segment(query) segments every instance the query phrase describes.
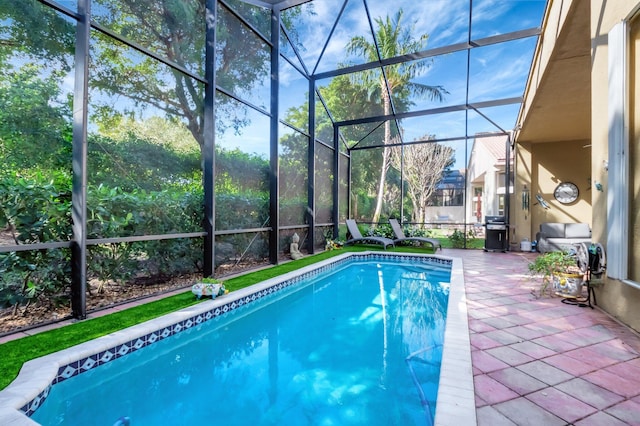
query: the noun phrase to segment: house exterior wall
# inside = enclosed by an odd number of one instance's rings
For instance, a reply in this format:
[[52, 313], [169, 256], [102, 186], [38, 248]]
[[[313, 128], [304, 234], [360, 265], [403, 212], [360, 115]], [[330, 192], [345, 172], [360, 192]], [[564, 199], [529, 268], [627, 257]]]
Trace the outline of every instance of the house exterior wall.
[[[615, 317], [636, 330], [640, 330], [640, 279], [637, 269], [640, 264], [640, 250], [638, 222], [637, 216], [640, 209], [639, 195], [638, 191], [640, 178], [638, 147], [640, 140], [640, 123], [638, 112], [640, 104], [640, 93], [638, 89], [640, 61], [638, 56], [640, 37], [638, 18], [631, 20], [640, 3], [636, 1], [606, 2], [599, 0], [591, 0], [592, 77], [592, 139], [594, 143], [592, 151], [592, 175], [603, 184], [603, 191], [593, 191], [593, 232], [594, 240], [605, 241], [607, 236], [608, 216], [607, 205], [611, 197], [628, 197], [630, 219], [628, 252], [629, 280], [624, 281], [605, 277], [603, 286], [596, 290], [598, 305]], [[607, 169], [603, 163], [609, 159], [608, 144], [609, 122], [608, 118], [609, 104], [608, 100], [609, 80], [609, 56], [608, 33], [621, 21], [629, 21], [632, 29], [629, 35], [629, 51], [628, 84], [626, 90], [628, 98], [629, 140], [631, 157], [629, 167], [629, 183], [628, 190], [623, 190], [616, 194], [608, 193], [608, 170], [615, 170], [626, 165], [609, 163]]]
[[[524, 238], [534, 239], [540, 223], [550, 221], [591, 223], [592, 240], [604, 244], [609, 269], [604, 273], [602, 286], [596, 287], [597, 305], [622, 322], [640, 332], [640, 14], [640, 0], [615, 1], [595, 0], [572, 0], [567, 2], [552, 2], [548, 10], [520, 116], [524, 136], [516, 134], [515, 193], [511, 200], [511, 242], [518, 242]], [[570, 181], [578, 185], [581, 194], [576, 202], [568, 205], [559, 204], [553, 197], [554, 188], [562, 181]], [[563, 120], [553, 122], [554, 115], [561, 111], [556, 107], [572, 96], [579, 100], [574, 106], [590, 105], [588, 113], [575, 118], [570, 114], [562, 114]], [[526, 184], [530, 194], [530, 208], [522, 208], [521, 195]], [[626, 51], [621, 48], [625, 33], [619, 30], [621, 22], [627, 22], [628, 29]], [[535, 203], [538, 192], [549, 204], [547, 211]], [[629, 144], [628, 148], [610, 149], [616, 139]], [[572, 80], [573, 73], [588, 68], [588, 84], [581, 74]], [[615, 126], [616, 116], [628, 119], [628, 127], [621, 125]], [[552, 89], [568, 86], [561, 100]], [[579, 67], [573, 68], [561, 66], [575, 60]], [[578, 62], [580, 55], [590, 59], [589, 63]], [[618, 213], [628, 211], [628, 218]], [[628, 170], [628, 176], [620, 170]], [[579, 31], [588, 28], [588, 33]]]
[[[505, 174], [504, 158], [497, 158], [495, 152], [495, 142], [497, 141], [503, 148], [507, 140], [507, 135], [498, 135], [492, 137], [490, 142], [494, 146], [493, 150], [485, 144], [486, 140], [481, 138], [475, 140], [471, 152], [469, 159], [467, 171], [467, 183], [466, 200], [465, 204], [466, 208], [466, 223], [484, 223], [485, 216], [505, 215], [507, 212], [500, 212], [499, 207], [500, 195], [498, 194], [499, 188], [503, 187], [507, 191], [508, 186], [505, 182], [501, 181], [501, 177]], [[474, 188], [482, 188], [481, 205], [481, 216], [479, 221], [476, 216], [477, 212], [476, 206], [477, 198], [474, 191]]]
[[[591, 182], [591, 162], [589, 141], [559, 141], [554, 142], [526, 144], [518, 146], [517, 155], [517, 175], [516, 194], [513, 198], [514, 210], [516, 227], [515, 232], [511, 237], [513, 241], [518, 242], [525, 238], [533, 240], [540, 227], [540, 223], [549, 222], [576, 223], [582, 222], [592, 224], [591, 205], [591, 199], [593, 190]], [[579, 189], [579, 197], [573, 204], [563, 204], [554, 199], [554, 191], [560, 182], [571, 182], [577, 185]], [[522, 209], [521, 196], [526, 184], [529, 191], [529, 210]], [[550, 207], [546, 210], [537, 200], [535, 195], [540, 195]]]
[[535, 238], [535, 234], [532, 223], [532, 211], [535, 201], [535, 195], [532, 172], [533, 172], [532, 157], [532, 152], [533, 148], [531, 143], [525, 143], [517, 144], [515, 148], [514, 169], [515, 176], [514, 191], [510, 205], [510, 242], [517, 244], [526, 238], [527, 240], [531, 241]]

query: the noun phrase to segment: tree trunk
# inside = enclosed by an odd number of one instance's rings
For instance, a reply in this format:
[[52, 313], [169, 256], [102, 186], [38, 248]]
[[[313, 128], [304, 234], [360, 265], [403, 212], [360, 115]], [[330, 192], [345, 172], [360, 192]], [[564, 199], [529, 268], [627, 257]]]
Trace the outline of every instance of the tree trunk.
[[[378, 189], [376, 206], [372, 220], [372, 226], [375, 227], [380, 219], [387, 171], [389, 166], [390, 149], [387, 145], [389, 144], [391, 137], [391, 124], [389, 120], [387, 120], [384, 125], [383, 156]], [[381, 88], [385, 115], [390, 115], [390, 98], [383, 80], [381, 83]]]

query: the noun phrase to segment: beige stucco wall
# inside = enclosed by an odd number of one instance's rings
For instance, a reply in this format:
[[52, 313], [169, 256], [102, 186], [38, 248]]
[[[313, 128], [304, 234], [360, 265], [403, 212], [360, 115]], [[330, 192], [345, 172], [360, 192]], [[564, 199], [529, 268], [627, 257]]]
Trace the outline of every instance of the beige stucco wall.
[[[589, 222], [592, 227], [592, 240], [607, 245], [607, 197], [630, 197], [631, 236], [628, 260], [630, 273], [636, 283], [640, 282], [640, 184], [640, 86], [640, 31], [640, 18], [636, 17], [631, 35], [632, 42], [629, 90], [631, 163], [629, 192], [623, 191], [619, 194], [608, 194], [608, 107], [608, 33], [619, 22], [630, 19], [640, 8], [640, 0], [613, 1], [599, 0], [571, 0], [551, 3], [533, 69], [520, 119], [523, 124], [522, 133], [516, 136], [516, 179], [511, 211], [512, 241], [524, 238], [534, 239], [540, 223], [548, 221], [573, 222]], [[634, 329], [640, 331], [640, 290], [631, 285], [604, 277], [604, 285], [596, 290], [598, 306]], [[576, 183], [580, 190], [580, 200], [570, 205], [563, 205], [554, 200], [553, 191], [559, 182], [568, 180]], [[531, 204], [529, 210], [522, 210], [521, 195], [525, 185], [530, 191]], [[582, 105], [590, 105], [589, 109], [578, 115], [565, 114], [570, 104], [566, 99], [574, 99], [573, 109], [579, 110]], [[535, 196], [538, 192], [551, 206], [547, 211], [536, 205]], [[575, 67], [563, 66], [581, 57], [586, 60]], [[609, 169], [613, 170], [621, 165], [609, 164]], [[588, 69], [588, 84], [583, 71]], [[558, 98], [557, 91], [562, 91], [563, 98]], [[568, 85], [566, 92], [559, 90]]]
[[[535, 202], [535, 193], [532, 188], [532, 147], [530, 142], [515, 144], [514, 161], [514, 169], [515, 173], [514, 192], [510, 205], [510, 242], [518, 244], [525, 238], [532, 242], [535, 237], [535, 232], [532, 232], [532, 221], [531, 210]], [[523, 208], [523, 192], [526, 186], [529, 197], [529, 208]]]
[[[593, 189], [590, 183], [591, 175], [591, 149], [589, 141], [559, 141], [543, 143], [526, 143], [517, 145], [516, 154], [516, 193], [513, 199], [513, 207], [512, 212], [515, 216], [515, 230], [511, 237], [514, 241], [520, 241], [524, 238], [534, 239], [541, 222], [551, 222], [574, 223], [581, 222], [592, 224], [591, 207], [591, 201]], [[578, 186], [580, 193], [577, 201], [567, 205], [558, 202], [553, 195], [554, 191], [559, 183], [567, 181], [572, 182]], [[530, 203], [529, 210], [522, 209], [522, 193], [525, 184], [529, 190], [530, 196]], [[535, 198], [539, 193], [550, 207], [546, 210]]]
[[[592, 100], [592, 138], [593, 142], [592, 157], [592, 176], [603, 183], [604, 192], [593, 192], [593, 238], [600, 241], [606, 241], [607, 213], [607, 173], [602, 162], [608, 158], [608, 104], [607, 100], [608, 82], [608, 56], [607, 35], [614, 25], [629, 18], [640, 2], [636, 1], [613, 1], [591, 0], [592, 80], [591, 90]], [[605, 278], [605, 284], [596, 290], [598, 305], [615, 317], [640, 332], [640, 290], [617, 280]], [[629, 264], [640, 264], [640, 252], [637, 248], [629, 251]], [[640, 98], [637, 92], [630, 94], [630, 105], [637, 107], [640, 103]], [[637, 168], [630, 170], [631, 181], [637, 179], [640, 172]], [[632, 134], [631, 143], [638, 143], [637, 128]]]

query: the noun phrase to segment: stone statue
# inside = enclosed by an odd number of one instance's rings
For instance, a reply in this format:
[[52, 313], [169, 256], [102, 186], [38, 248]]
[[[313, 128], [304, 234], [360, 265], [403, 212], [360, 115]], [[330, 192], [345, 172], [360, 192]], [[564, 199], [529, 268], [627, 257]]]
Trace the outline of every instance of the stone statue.
[[292, 241], [290, 245], [290, 256], [294, 261], [303, 257], [303, 255], [299, 250], [298, 244], [299, 242], [299, 237], [297, 233], [294, 233], [292, 237]]

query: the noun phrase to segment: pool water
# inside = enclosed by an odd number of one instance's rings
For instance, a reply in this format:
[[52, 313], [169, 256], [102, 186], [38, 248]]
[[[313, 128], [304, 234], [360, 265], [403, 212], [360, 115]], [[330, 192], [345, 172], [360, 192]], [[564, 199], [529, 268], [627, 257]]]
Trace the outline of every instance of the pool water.
[[177, 334], [53, 386], [47, 399], [31, 418], [44, 425], [112, 425], [125, 418], [132, 425], [356, 425], [429, 425], [433, 422], [440, 369], [450, 274], [448, 267], [364, 261], [356, 261], [339, 268], [324, 272], [311, 279]]

